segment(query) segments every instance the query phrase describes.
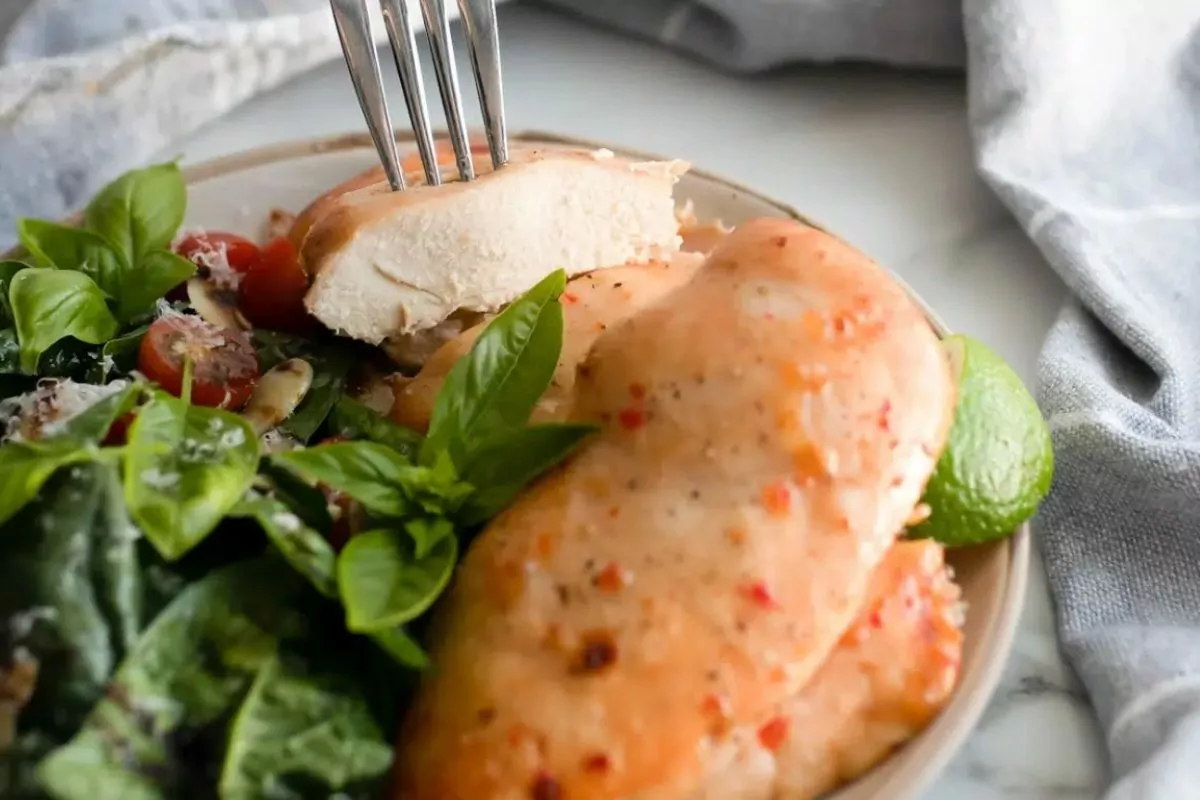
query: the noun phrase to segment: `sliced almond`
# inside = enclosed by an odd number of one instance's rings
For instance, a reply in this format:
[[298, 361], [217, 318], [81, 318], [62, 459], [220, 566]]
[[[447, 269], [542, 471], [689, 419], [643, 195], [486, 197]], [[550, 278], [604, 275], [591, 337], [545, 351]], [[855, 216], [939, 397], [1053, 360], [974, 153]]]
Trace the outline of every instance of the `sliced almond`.
[[220, 288], [215, 283], [202, 278], [194, 277], [187, 282], [187, 290], [189, 301], [199, 316], [207, 322], [222, 329], [248, 330], [252, 327], [238, 309], [236, 292]]
[[313, 370], [310, 364], [302, 359], [294, 358], [281, 362], [262, 376], [251, 397], [240, 415], [249, 422], [259, 436], [276, 427], [288, 418], [302, 401], [311, 387], [313, 376]]

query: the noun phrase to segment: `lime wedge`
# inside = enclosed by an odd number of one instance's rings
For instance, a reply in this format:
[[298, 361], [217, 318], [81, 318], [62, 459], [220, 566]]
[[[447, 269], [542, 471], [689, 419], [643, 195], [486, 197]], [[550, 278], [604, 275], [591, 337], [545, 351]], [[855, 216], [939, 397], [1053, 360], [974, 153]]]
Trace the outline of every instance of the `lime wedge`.
[[1048, 427], [1035, 401], [1011, 367], [989, 347], [966, 336], [954, 335], [943, 340], [958, 386], [957, 406], [949, 439], [926, 489], [924, 500], [931, 510], [927, 520], [907, 531], [911, 538], [932, 538], [949, 546], [976, 544], [1003, 538], [1034, 514], [1049, 490], [1053, 471], [1053, 453]]

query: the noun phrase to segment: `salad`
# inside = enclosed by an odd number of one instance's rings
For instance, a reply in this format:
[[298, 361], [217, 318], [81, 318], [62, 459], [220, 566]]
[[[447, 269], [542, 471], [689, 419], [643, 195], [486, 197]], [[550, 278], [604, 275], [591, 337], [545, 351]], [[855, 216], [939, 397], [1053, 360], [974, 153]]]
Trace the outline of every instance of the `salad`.
[[378, 350], [335, 337], [306, 315], [302, 301], [308, 282], [291, 241], [280, 236], [262, 246], [231, 233], [180, 233], [188, 198], [178, 166], [170, 162], [124, 174], [92, 199], [78, 228], [29, 218], [19, 224], [23, 256], [0, 263], [0, 667], [0, 797], [116, 799], [376, 797], [391, 765], [398, 717], [420, 674], [432, 665], [421, 644], [428, 610], [445, 588], [467, 542], [528, 483], [560, 462], [594, 431], [590, 425], [562, 422], [528, 424], [535, 403], [550, 382], [562, 347], [564, 273], [552, 273], [495, 317], [445, 379], [424, 435], [382, 417], [369, 398], [383, 370]]

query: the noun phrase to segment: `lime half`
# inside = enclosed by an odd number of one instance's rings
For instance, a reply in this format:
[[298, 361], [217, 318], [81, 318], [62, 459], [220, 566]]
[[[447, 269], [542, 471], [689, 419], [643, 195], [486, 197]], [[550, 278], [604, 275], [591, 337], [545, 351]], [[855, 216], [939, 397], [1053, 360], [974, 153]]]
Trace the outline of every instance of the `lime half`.
[[934, 539], [950, 546], [976, 544], [1006, 537], [1020, 524], [1032, 516], [1050, 489], [1053, 470], [1053, 452], [1048, 428], [1036, 402], [1012, 368], [996, 352], [969, 337], [954, 335], [944, 340], [958, 387], [957, 405], [949, 439], [926, 489], [924, 501], [930, 508], [929, 519], [909, 530], [910, 537]]

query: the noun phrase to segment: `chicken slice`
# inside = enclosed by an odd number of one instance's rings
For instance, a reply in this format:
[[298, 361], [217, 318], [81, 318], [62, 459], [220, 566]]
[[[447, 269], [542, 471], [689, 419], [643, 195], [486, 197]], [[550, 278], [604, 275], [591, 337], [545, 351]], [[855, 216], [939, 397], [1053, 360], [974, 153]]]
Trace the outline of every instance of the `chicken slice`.
[[903, 290], [869, 259], [828, 235], [791, 220], [760, 220], [740, 226], [714, 251], [692, 280], [599, 336], [578, 372], [573, 418], [603, 427], [570, 461], [529, 488], [473, 542], [428, 636], [436, 668], [424, 679], [399, 735], [394, 796], [408, 800], [682, 798], [703, 787], [733, 729], [759, 724], [808, 683], [864, 603], [870, 576], [919, 498], [951, 422], [954, 392], [947, 361], [925, 318]]
[[319, 199], [293, 227], [301, 241], [301, 261], [313, 279], [304, 303], [312, 315], [334, 331], [372, 343], [433, 327], [458, 310], [489, 311], [506, 304], [550, 271], [561, 267], [570, 275], [677, 251], [680, 241], [672, 187], [689, 166], [680, 161], [634, 163], [604, 151], [518, 150], [503, 170], [482, 173], [472, 182], [450, 182], [437, 187], [417, 186], [395, 193], [383, 182]]
[[958, 677], [962, 651], [960, 591], [949, 576], [939, 544], [927, 540], [897, 543], [874, 572], [866, 605], [811, 682], [758, 725], [737, 729], [726, 745], [727, 760], [713, 771], [704, 788], [689, 800], [810, 800], [862, 774], [928, 725], [952, 693]]
[[[690, 280], [704, 259], [695, 253], [677, 253], [668, 262], [659, 260], [598, 270], [571, 280], [560, 300], [564, 316], [563, 345], [555, 376], [534, 412], [532, 422], [562, 421], [567, 416], [574, 387], [576, 369], [602, 332]], [[487, 324], [485, 320], [436, 350], [414, 379], [398, 379], [393, 417], [397, 422], [422, 432], [428, 427], [437, 393], [453, 365], [468, 352]]]

